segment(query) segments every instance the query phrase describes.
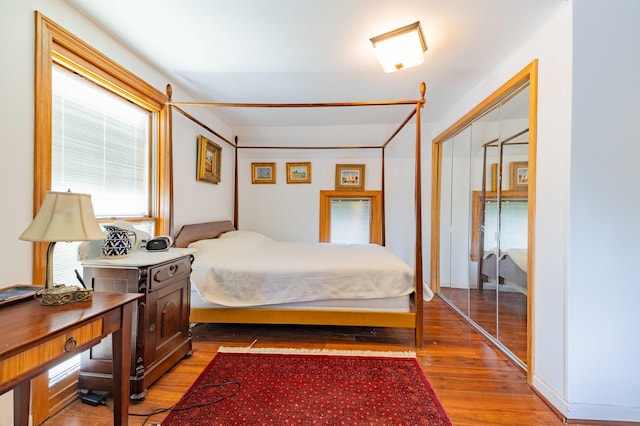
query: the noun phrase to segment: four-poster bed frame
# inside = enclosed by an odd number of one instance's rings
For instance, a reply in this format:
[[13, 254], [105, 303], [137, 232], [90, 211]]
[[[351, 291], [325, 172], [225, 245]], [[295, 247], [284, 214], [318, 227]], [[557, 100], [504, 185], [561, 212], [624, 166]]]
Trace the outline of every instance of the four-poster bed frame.
[[[201, 239], [216, 238], [224, 232], [236, 229], [238, 222], [238, 149], [381, 149], [382, 157], [382, 244], [385, 244], [385, 221], [384, 198], [385, 188], [384, 165], [384, 150], [395, 137], [415, 115], [416, 119], [415, 162], [415, 211], [416, 217], [414, 270], [415, 292], [411, 312], [380, 312], [333, 310], [276, 309], [260, 308], [192, 308], [190, 322], [217, 323], [280, 324], [297, 324], [351, 326], [394, 327], [415, 329], [415, 347], [423, 347], [423, 281], [422, 238], [421, 163], [421, 127], [420, 112], [425, 103], [426, 83], [420, 83], [420, 99], [370, 102], [310, 103], [280, 104], [245, 103], [189, 102], [176, 102], [171, 100], [171, 86], [167, 84], [168, 106], [169, 104], [168, 130], [169, 149], [172, 153], [172, 111], [175, 110], [225, 142], [235, 150], [234, 195], [234, 222], [228, 221], [214, 222], [184, 226], [175, 239], [175, 247], [185, 247], [191, 242]], [[236, 137], [233, 143], [189, 114], [180, 107], [185, 106], [256, 108], [304, 108], [390, 106], [392, 105], [415, 105], [410, 114], [381, 146], [339, 146], [335, 147], [291, 146], [239, 146]], [[171, 235], [174, 235], [173, 214], [173, 169], [169, 161], [169, 187], [171, 203], [169, 208], [171, 213], [170, 224]]]

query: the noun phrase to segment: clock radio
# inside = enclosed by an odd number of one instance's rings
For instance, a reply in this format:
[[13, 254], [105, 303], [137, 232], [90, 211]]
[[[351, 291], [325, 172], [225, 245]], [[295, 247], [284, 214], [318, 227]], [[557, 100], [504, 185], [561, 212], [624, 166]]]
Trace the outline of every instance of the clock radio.
[[173, 243], [171, 237], [167, 236], [158, 236], [148, 240], [145, 247], [147, 251], [164, 251], [168, 250]]

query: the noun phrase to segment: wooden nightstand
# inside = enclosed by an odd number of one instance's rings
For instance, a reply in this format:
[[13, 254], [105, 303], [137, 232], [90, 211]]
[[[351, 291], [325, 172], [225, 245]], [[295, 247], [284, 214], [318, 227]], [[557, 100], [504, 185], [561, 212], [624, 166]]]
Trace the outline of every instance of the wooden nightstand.
[[[146, 396], [148, 387], [181, 359], [191, 354], [192, 347], [189, 326], [190, 302], [190, 275], [193, 258], [191, 249], [172, 249], [164, 252], [137, 251], [125, 258], [88, 260], [83, 262], [83, 277], [85, 283], [96, 291], [111, 291], [125, 293], [138, 293], [144, 296], [139, 299], [135, 309], [132, 324], [131, 365], [130, 380], [131, 399], [140, 400]], [[109, 341], [105, 340], [82, 355], [79, 377], [79, 388], [81, 392], [97, 390], [102, 391], [111, 389], [111, 350]]]

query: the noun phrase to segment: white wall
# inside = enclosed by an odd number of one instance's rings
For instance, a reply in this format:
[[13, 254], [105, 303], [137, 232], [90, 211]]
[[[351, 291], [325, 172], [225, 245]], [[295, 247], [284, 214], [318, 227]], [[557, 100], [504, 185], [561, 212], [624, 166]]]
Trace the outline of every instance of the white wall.
[[[180, 113], [173, 111], [173, 174], [174, 190], [173, 194], [174, 212], [174, 236], [184, 224], [200, 223], [215, 220], [233, 220], [234, 174], [235, 150], [231, 145], [220, 139]], [[221, 178], [219, 184], [214, 184], [196, 179], [197, 165], [197, 137], [200, 133], [218, 145], [222, 148], [221, 167]], [[197, 117], [215, 131], [219, 133], [227, 127], [221, 124], [213, 125], [217, 122], [204, 108], [187, 111], [191, 115]], [[232, 142], [232, 138], [223, 135], [225, 139]], [[174, 95], [173, 99], [183, 101], [184, 97], [177, 99]]]
[[637, 264], [638, 244], [640, 240], [640, 179], [638, 175], [638, 160], [640, 156], [637, 127], [640, 110], [640, 86], [636, 72], [640, 66], [640, 53], [632, 41], [640, 40], [640, 2], [633, 0], [583, 0], [574, 2], [573, 48], [573, 93], [570, 206], [568, 239], [568, 325], [567, 370], [569, 413], [572, 418], [596, 418], [640, 421], [640, 342], [636, 329], [640, 321], [640, 289]]
[[[0, 126], [2, 133], [0, 140], [0, 192], [5, 195], [0, 214], [4, 238], [0, 248], [0, 287], [21, 283], [31, 283], [32, 259], [32, 243], [21, 241], [17, 238], [29, 224], [33, 216], [33, 199], [34, 84], [34, 11], [37, 10], [163, 92], [170, 80], [136, 57], [59, 0], [40, 1], [34, 0], [5, 0], [0, 3], [0, 49], [3, 53], [2, 74], [0, 89], [4, 100], [0, 105]], [[194, 220], [212, 220], [229, 217], [232, 206], [227, 198], [233, 187], [227, 170], [223, 172], [223, 185], [219, 186], [196, 182], [196, 139], [198, 133], [206, 134], [177, 116], [174, 121], [176, 163], [174, 196], [183, 204], [176, 206], [175, 217], [176, 223], [185, 223]], [[11, 393], [0, 396], [0, 425], [12, 425], [12, 402]], [[224, 135], [230, 133], [226, 126], [206, 111], [202, 110], [192, 113]], [[192, 99], [179, 88], [173, 85], [174, 99], [187, 100]], [[223, 160], [229, 165], [228, 157], [229, 153], [225, 151]]]

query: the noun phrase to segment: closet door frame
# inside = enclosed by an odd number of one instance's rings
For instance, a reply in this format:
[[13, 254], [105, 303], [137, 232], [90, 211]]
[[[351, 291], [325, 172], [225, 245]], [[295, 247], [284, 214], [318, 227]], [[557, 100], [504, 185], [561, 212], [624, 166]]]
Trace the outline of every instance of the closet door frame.
[[536, 175], [537, 110], [538, 96], [538, 60], [535, 59], [475, 107], [437, 136], [432, 141], [432, 174], [431, 233], [431, 272], [430, 276], [431, 288], [434, 293], [440, 293], [440, 222], [441, 178], [443, 143], [468, 125], [511, 92], [528, 81], [530, 86], [529, 93], [529, 139], [528, 156], [529, 178], [527, 193], [528, 203], [528, 231], [527, 274], [527, 354], [526, 358], [527, 372], [527, 383], [533, 384], [535, 365], [533, 357], [535, 311], [534, 307], [535, 297], [535, 237]]

